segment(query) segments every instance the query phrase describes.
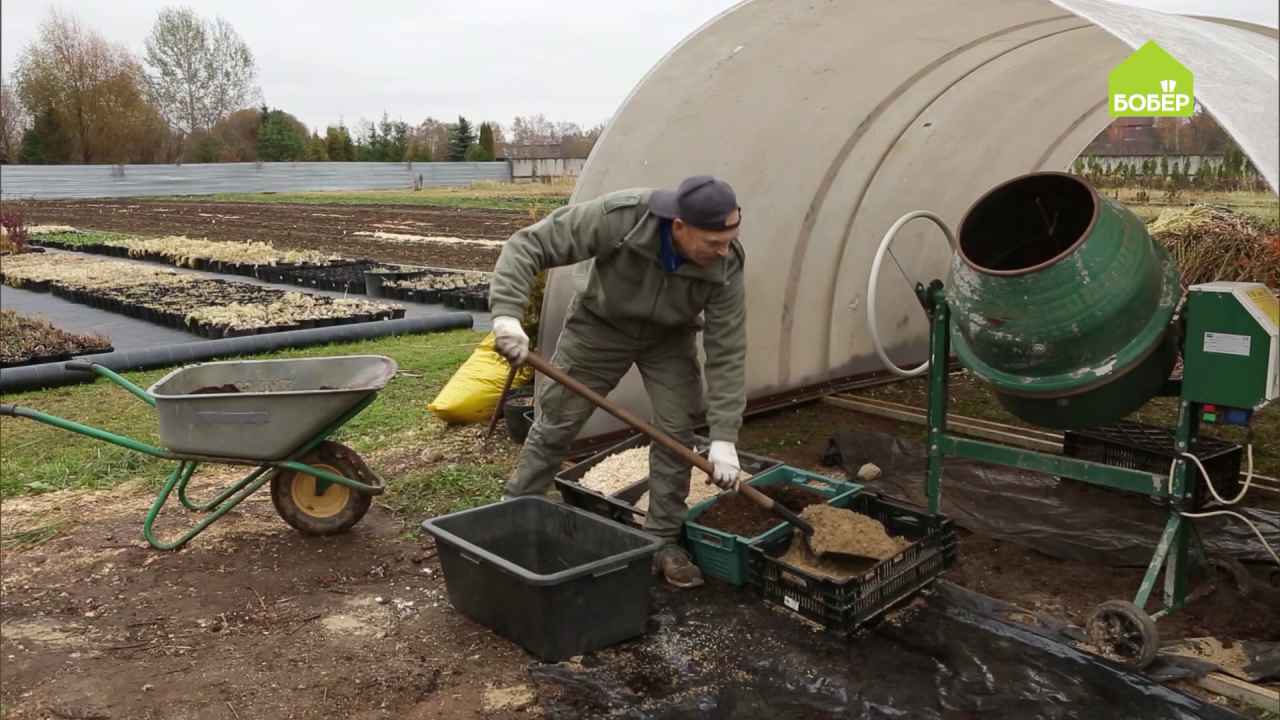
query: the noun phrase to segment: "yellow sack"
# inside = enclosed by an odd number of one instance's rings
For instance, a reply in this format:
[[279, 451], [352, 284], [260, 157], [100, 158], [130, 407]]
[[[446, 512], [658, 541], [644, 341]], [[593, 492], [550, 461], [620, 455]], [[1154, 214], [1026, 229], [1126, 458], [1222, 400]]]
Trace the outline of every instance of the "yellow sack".
[[[494, 350], [495, 336], [491, 331], [450, 379], [433, 401], [428, 404], [428, 409], [442, 420], [451, 423], [470, 423], [488, 421], [500, 399], [505, 381], [510, 369], [509, 363]], [[533, 369], [526, 366], [517, 373], [512, 384], [513, 388], [527, 384], [531, 380]]]

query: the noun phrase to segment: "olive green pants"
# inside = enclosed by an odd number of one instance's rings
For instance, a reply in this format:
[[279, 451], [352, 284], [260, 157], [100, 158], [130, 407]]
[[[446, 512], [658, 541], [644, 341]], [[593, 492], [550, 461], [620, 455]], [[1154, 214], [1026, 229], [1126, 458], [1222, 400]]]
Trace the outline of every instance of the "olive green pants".
[[[653, 423], [688, 447], [693, 447], [694, 417], [701, 407], [702, 385], [696, 350], [696, 335], [691, 331], [672, 331], [646, 343], [638, 342], [585, 312], [572, 313], [559, 340], [551, 363], [603, 396], [612, 391], [634, 363], [639, 369], [654, 412]], [[554, 382], [543, 383], [536, 396], [538, 412], [522, 449], [516, 470], [506, 484], [506, 493], [512, 496], [545, 494], [578, 433], [596, 409], [591, 402]], [[649, 460], [649, 499], [645, 530], [670, 542], [677, 542], [687, 508], [691, 466], [664, 447], [652, 442]]]

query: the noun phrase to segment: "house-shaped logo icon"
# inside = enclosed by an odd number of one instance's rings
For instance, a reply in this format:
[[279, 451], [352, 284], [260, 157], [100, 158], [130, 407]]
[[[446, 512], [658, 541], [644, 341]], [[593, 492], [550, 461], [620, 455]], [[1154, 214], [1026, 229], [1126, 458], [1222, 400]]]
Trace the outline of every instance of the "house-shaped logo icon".
[[1109, 110], [1111, 117], [1190, 117], [1194, 112], [1194, 98], [1193, 75], [1188, 69], [1153, 41], [1149, 41], [1112, 70], [1109, 77]]

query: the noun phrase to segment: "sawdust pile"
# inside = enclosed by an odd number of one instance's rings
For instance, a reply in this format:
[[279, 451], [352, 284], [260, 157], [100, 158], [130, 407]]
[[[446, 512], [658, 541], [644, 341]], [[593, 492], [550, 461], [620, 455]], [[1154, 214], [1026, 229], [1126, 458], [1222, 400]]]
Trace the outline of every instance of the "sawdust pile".
[[1148, 232], [1171, 253], [1181, 273], [1184, 286], [1213, 281], [1243, 281], [1260, 282], [1274, 288], [1280, 285], [1280, 233], [1270, 229], [1257, 219], [1222, 206], [1200, 204], [1187, 208], [1167, 208], [1148, 227]]
[[814, 527], [814, 533], [810, 540], [811, 549], [819, 555], [834, 552], [880, 560], [886, 559], [895, 555], [911, 543], [903, 538], [890, 536], [882, 523], [868, 516], [845, 509], [823, 504], [808, 506], [800, 515]]
[[648, 463], [649, 449], [648, 446], [626, 450], [609, 456], [587, 471], [581, 480], [583, 486], [607, 495], [612, 494], [648, 476]]
[[[647, 477], [649, 473], [649, 446], [644, 446], [623, 451], [609, 456], [586, 472], [580, 482], [583, 486], [607, 495], [612, 495]], [[696, 467], [692, 472], [690, 491], [687, 502], [691, 506], [719, 493], [721, 489], [707, 481], [707, 475]], [[648, 511], [649, 492], [647, 491], [636, 501], [635, 506], [642, 511]]]
[[817, 576], [837, 581], [844, 581], [860, 575], [875, 566], [877, 560], [827, 556], [820, 558], [812, 553], [805, 541], [802, 532], [795, 531], [786, 553], [779, 558], [783, 563], [800, 569]]

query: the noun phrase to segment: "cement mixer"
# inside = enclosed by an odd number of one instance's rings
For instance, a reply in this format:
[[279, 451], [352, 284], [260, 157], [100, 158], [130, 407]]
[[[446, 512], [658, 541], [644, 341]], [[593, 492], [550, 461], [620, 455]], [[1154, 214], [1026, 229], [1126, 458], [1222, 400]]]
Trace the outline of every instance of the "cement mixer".
[[[944, 459], [965, 458], [1030, 470], [1148, 496], [1169, 509], [1167, 523], [1133, 602], [1113, 600], [1099, 604], [1088, 623], [1089, 638], [1105, 653], [1139, 669], [1153, 661], [1159, 644], [1155, 620], [1186, 605], [1192, 519], [1225, 513], [1250, 522], [1228, 509], [1197, 513], [1200, 482], [1223, 507], [1235, 504], [1247, 494], [1252, 476], [1252, 443], [1247, 444], [1248, 470], [1242, 490], [1232, 498], [1223, 498], [1193, 452], [1202, 422], [1248, 426], [1254, 412], [1280, 396], [1280, 311], [1274, 291], [1258, 283], [1218, 282], [1182, 288], [1177, 267], [1167, 252], [1147, 234], [1143, 222], [1124, 206], [1103, 197], [1079, 177], [1060, 173], [1035, 173], [1010, 180], [985, 193], [964, 216], [956, 236], [939, 216], [922, 210], [904, 215], [887, 232], [873, 261], [866, 309], [875, 351], [890, 370], [905, 377], [929, 373], [927, 494], [930, 512], [938, 513]], [[961, 364], [991, 387], [1002, 406], [1030, 424], [1067, 431], [1116, 423], [1156, 396], [1179, 397], [1179, 418], [1170, 436], [1169, 469], [1157, 472], [1007, 446], [948, 433], [948, 361], [953, 352]], [[954, 252], [946, 280], [916, 285], [916, 294], [931, 322], [929, 361], [913, 370], [898, 367], [888, 356], [878, 334], [875, 298], [880, 266], [900, 228], [917, 218], [929, 219], [943, 231]], [[1145, 609], [1163, 568], [1164, 606], [1150, 615]], [[1180, 355], [1182, 378], [1170, 379]], [[1280, 559], [1257, 533], [1279, 566]]]

